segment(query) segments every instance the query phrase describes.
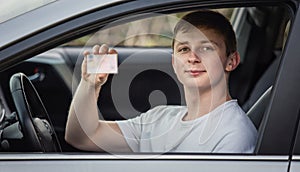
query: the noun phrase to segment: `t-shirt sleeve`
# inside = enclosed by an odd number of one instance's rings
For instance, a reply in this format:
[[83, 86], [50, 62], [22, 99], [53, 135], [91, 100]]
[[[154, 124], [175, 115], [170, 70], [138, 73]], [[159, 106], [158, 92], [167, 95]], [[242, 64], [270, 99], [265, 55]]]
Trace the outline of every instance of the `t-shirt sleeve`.
[[[251, 121], [242, 110], [239, 106], [235, 106], [238, 108], [231, 108], [229, 112], [227, 112], [227, 117], [229, 117], [225, 120], [223, 128], [224, 134], [217, 144], [216, 145], [213, 151], [215, 153], [252, 153], [254, 152], [257, 141], [257, 131], [255, 127]], [[235, 114], [234, 116], [231, 114]]]
[[139, 146], [140, 142], [139, 142], [141, 135], [141, 128], [142, 118], [143, 117], [139, 116], [138, 117], [131, 119], [119, 121], [116, 121], [118, 125], [121, 130], [124, 137], [127, 143], [134, 153], [139, 151]]
[[216, 146], [213, 151], [215, 153], [253, 153], [254, 151], [257, 139], [257, 136], [255, 132], [251, 133], [231, 132], [233, 133], [229, 133], [226, 135], [224, 137]]
[[159, 116], [158, 113], [161, 109], [164, 106], [158, 106], [154, 108], [147, 111], [148, 112], [143, 113], [139, 116], [131, 119], [125, 120], [116, 121], [118, 125], [121, 130], [124, 137], [127, 143], [134, 153], [135, 152], [139, 152], [140, 150], [140, 142], [142, 135], [143, 130], [145, 127], [146, 126], [142, 124], [148, 123], [154, 120], [156, 118], [155, 117]]

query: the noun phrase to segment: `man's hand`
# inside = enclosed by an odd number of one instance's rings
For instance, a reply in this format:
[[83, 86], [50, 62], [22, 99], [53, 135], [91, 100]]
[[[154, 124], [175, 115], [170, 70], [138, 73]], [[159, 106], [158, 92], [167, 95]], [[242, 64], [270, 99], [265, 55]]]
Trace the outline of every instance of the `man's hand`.
[[[103, 74], [105, 73], [99, 74], [91, 74], [87, 73], [87, 55], [91, 54], [90, 53], [89, 51], [85, 51], [84, 54], [84, 59], [83, 61], [81, 71], [82, 69], [82, 79], [83, 79], [88, 82], [97, 87], [102, 85], [107, 81], [108, 75], [109, 74]], [[100, 46], [99, 45], [95, 45], [92, 50], [94, 55], [115, 54], [117, 54], [117, 51], [113, 49], [109, 49], [109, 47], [105, 44], [104, 44]]]

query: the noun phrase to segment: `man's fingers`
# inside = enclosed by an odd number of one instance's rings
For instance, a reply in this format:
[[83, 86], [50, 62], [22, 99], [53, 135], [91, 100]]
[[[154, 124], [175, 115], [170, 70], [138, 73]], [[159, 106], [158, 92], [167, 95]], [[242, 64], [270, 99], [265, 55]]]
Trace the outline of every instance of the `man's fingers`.
[[[99, 84], [101, 85], [105, 83], [108, 77], [108, 74], [104, 73], [92, 74], [87, 73], [87, 57], [91, 52], [87, 51], [85, 51], [83, 52], [84, 58], [82, 65], [82, 76], [86, 81], [90, 81], [97, 85]], [[101, 45], [102, 46], [97, 45], [93, 46], [92, 50], [92, 55], [93, 54], [95, 55], [110, 54], [117, 54], [117, 51], [113, 49], [109, 49], [109, 47], [105, 44]]]
[[[109, 49], [109, 47], [105, 44], [104, 44], [100, 46], [99, 45], [95, 45], [92, 50], [93, 54], [117, 54], [117, 51], [114, 49]], [[88, 51], [84, 51], [83, 55], [84, 53], [84, 57], [85, 56], [89, 55], [91, 53]]]
[[95, 45], [92, 50], [93, 52], [93, 54], [99, 54], [100, 46], [99, 45]]
[[99, 50], [99, 54], [107, 54], [109, 49], [109, 47], [105, 44], [101, 45], [101, 46]]
[[90, 54], [91, 53], [87, 50], [86, 49], [83, 53], [84, 57]]
[[85, 75], [87, 74], [87, 57], [85, 56], [89, 55], [87, 53], [84, 57], [81, 67], [82, 74]]
[[114, 49], [110, 49], [108, 53], [109, 54], [117, 54], [117, 51]]

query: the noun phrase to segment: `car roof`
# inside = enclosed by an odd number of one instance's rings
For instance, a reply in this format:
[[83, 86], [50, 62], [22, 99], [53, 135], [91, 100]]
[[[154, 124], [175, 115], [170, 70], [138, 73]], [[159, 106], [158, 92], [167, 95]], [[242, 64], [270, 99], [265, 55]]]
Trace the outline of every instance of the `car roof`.
[[[39, 31], [68, 19], [72, 18], [74, 16], [96, 9], [101, 8], [114, 3], [118, 2], [118, 0], [104, 0], [82, 1], [77, 1], [74, 4], [74, 0], [57, 0], [22, 14], [0, 23], [0, 33], [1, 37], [0, 42], [0, 48], [12, 42], [28, 35], [33, 34]], [[0, 16], [4, 14], [0, 14]]]

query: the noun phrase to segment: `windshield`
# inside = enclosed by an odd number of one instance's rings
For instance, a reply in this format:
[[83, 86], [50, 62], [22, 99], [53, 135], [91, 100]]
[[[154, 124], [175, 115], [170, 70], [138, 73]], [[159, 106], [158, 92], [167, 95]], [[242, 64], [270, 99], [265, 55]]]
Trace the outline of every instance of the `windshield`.
[[0, 0], [0, 23], [2, 23], [15, 17], [25, 13], [33, 10], [50, 3], [55, 1], [57, 0], [32, 0], [28, 1], [12, 0], [6, 1], [8, 0]]

